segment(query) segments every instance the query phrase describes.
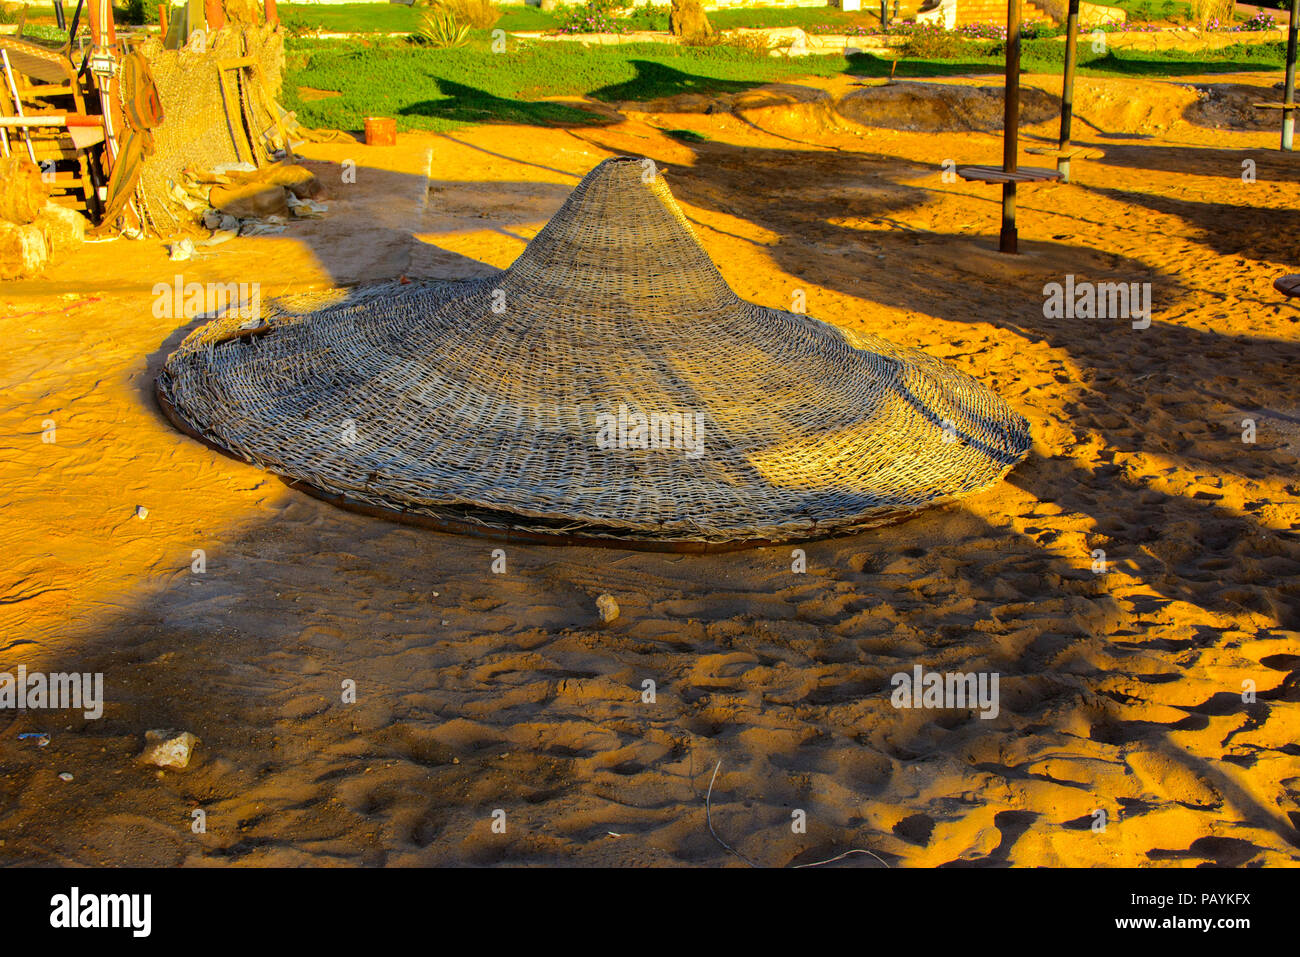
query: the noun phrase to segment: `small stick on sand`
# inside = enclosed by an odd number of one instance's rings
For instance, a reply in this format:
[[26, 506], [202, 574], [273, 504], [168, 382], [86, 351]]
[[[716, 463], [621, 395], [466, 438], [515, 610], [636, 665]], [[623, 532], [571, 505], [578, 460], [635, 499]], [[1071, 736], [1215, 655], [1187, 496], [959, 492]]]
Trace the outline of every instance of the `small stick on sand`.
[[714, 838], [722, 847], [738, 857], [753, 868], [759, 866], [733, 848], [720, 838], [714, 829], [711, 820], [711, 795], [718, 771], [721, 765], [720, 759], [715, 766], [706, 797], [706, 819], [710, 832]]
[[[711, 834], [722, 847], [739, 858], [752, 867], [759, 866], [722, 840], [713, 827], [711, 820], [711, 796], [716, 777], [722, 763], [720, 759], [715, 766], [706, 796], [706, 820]], [[829, 859], [800, 865], [795, 865], [793, 869], [815, 867], [835, 862], [855, 854], [867, 854], [873, 857], [888, 869], [888, 863], [872, 851], [864, 849], [851, 849]]]
[[813, 867], [836, 862], [854, 854], [868, 854], [878, 860], [887, 868], [890, 865], [872, 851], [863, 849], [851, 849], [833, 858], [801, 865], [794, 865], [794, 869]]

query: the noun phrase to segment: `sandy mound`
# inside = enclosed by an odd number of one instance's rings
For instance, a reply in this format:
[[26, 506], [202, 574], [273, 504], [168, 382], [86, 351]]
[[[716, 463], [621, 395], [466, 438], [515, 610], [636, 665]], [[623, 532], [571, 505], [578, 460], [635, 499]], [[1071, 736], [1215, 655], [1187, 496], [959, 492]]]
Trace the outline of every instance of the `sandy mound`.
[[[1001, 87], [899, 81], [888, 85], [867, 87], [842, 97], [836, 105], [840, 114], [860, 124], [891, 129], [940, 132], [954, 130], [983, 131], [1000, 131], [1003, 127], [1004, 97]], [[1024, 86], [1021, 92], [1021, 124], [1030, 125], [1047, 120], [1059, 113], [1059, 101], [1036, 87]]]
[[[754, 127], [776, 135], [797, 138], [873, 129], [930, 132], [958, 131], [1001, 132], [1003, 116], [1003, 91], [1000, 82], [990, 78], [858, 82], [848, 78], [828, 82], [825, 88], [808, 84], [775, 84], [742, 93], [714, 95], [690, 93], [621, 106], [628, 114], [734, 116]], [[1084, 77], [1077, 80], [1074, 107], [1076, 139], [1098, 134], [1113, 137], [1149, 136], [1188, 126], [1225, 130], [1266, 131], [1277, 129], [1279, 121], [1274, 112], [1256, 109], [1252, 104], [1277, 98], [1264, 81], [1254, 78], [1249, 83], [1217, 80], [1181, 83]], [[1059, 123], [1060, 77], [1026, 75], [1021, 77], [1021, 125], [1044, 135], [1054, 135]]]

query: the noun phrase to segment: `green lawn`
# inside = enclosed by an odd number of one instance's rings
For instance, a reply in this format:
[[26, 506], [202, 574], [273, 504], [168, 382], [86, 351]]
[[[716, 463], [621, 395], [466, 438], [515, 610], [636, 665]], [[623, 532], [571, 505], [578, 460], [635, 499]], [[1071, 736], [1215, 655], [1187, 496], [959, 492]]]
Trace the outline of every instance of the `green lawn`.
[[[776, 80], [811, 75], [829, 76], [849, 70], [844, 56], [780, 60], [725, 47], [695, 48], [655, 44], [586, 47], [572, 43], [539, 42], [516, 45], [505, 53], [491, 53], [485, 32], [469, 47], [440, 51], [398, 41], [335, 41], [291, 40], [285, 83], [285, 102], [305, 124], [358, 131], [367, 115], [395, 116], [400, 129], [445, 130], [484, 120], [554, 123], [600, 122], [591, 112], [538, 100], [547, 96], [581, 95], [612, 101], [650, 98], [688, 91], [712, 93], [746, 89]], [[298, 86], [340, 92], [342, 96], [306, 101], [297, 93]]]
[[[645, 100], [687, 92], [710, 93], [732, 92], [797, 77], [848, 74], [866, 77], [889, 76], [893, 62], [870, 55], [771, 58], [728, 47], [683, 47], [655, 44], [586, 47], [571, 43], [516, 43], [506, 53], [491, 53], [486, 32], [480, 30], [471, 46], [450, 50], [430, 49], [397, 39], [364, 41], [290, 40], [284, 99], [306, 125], [359, 131], [366, 115], [395, 116], [400, 129], [450, 130], [467, 124], [491, 121], [550, 124], [603, 123], [596, 114], [569, 105], [545, 101], [546, 96], [587, 96], [603, 101]], [[1167, 77], [1246, 70], [1282, 71], [1285, 50], [1281, 41], [1230, 47], [1207, 53], [1119, 50], [1098, 57], [1085, 45], [1080, 47], [1080, 75]], [[908, 77], [1001, 73], [1001, 44], [995, 41], [969, 41], [960, 56], [949, 59], [904, 59], [897, 64], [895, 76]], [[1044, 39], [1024, 43], [1022, 67], [1030, 73], [1060, 73], [1064, 44]], [[323, 99], [303, 99], [299, 86], [341, 94]]]
[[[371, 33], [413, 33], [418, 26], [422, 13], [421, 9], [398, 4], [383, 4], [369, 3], [341, 4], [284, 3], [276, 5], [283, 24], [293, 32], [308, 31]], [[560, 21], [554, 14], [544, 13], [535, 6], [501, 7], [502, 16], [495, 26], [509, 32], [547, 30], [555, 29]]]
[[[308, 31], [372, 33], [414, 32], [420, 18], [420, 9], [397, 4], [334, 4], [291, 3], [278, 5], [282, 21], [294, 31]], [[808, 29], [820, 26], [876, 28], [879, 16], [869, 11], [847, 13], [830, 7], [784, 9], [767, 8], [714, 11], [708, 14], [710, 20], [717, 28], [798, 26]], [[556, 30], [563, 21], [563, 12], [545, 13], [535, 6], [503, 6], [501, 19], [494, 25], [510, 32]], [[627, 26], [637, 29], [666, 31], [668, 27], [668, 8], [640, 4]]]
[[1182, 0], [1110, 0], [1106, 5], [1120, 8], [1125, 11], [1130, 22], [1186, 22], [1191, 20], [1191, 4]]

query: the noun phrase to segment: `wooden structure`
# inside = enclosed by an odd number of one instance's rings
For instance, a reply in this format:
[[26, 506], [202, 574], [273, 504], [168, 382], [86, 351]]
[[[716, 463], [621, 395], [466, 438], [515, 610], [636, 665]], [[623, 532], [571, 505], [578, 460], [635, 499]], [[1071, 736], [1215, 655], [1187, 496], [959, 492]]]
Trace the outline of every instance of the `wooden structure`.
[[[0, 97], [0, 119], [7, 134], [3, 146], [6, 152], [22, 145], [53, 186], [53, 201], [73, 207], [93, 219], [98, 210], [98, 185], [103, 180], [92, 150], [104, 141], [104, 129], [98, 119], [86, 124], [87, 104], [97, 98], [70, 58], [70, 48], [52, 49], [16, 36], [0, 36], [0, 62], [5, 66], [6, 95]], [[65, 121], [51, 124], [50, 119], [63, 117]], [[84, 118], [66, 122], [67, 116]]]
[[1020, 0], [1008, 0], [1005, 73], [1003, 163], [1001, 167], [979, 166], [959, 166], [956, 171], [964, 180], [971, 181], [1002, 184], [1002, 220], [999, 245], [1000, 252], [1011, 254], [1018, 253], [1018, 236], [1016, 224], [1016, 200], [1018, 184], [1060, 180], [1062, 174], [1056, 170], [1037, 167], [1018, 167], [1020, 41]]
[[[240, 101], [241, 90], [251, 100], [255, 97], [261, 98], [263, 107], [274, 119], [272, 128], [263, 132], [267, 137], [273, 128], [278, 138], [275, 142], [281, 149], [290, 150], [291, 144], [284, 122], [284, 116], [275, 100], [259, 63], [254, 57], [245, 56], [217, 60], [216, 65], [219, 84], [228, 124], [243, 122]], [[251, 145], [250, 161], [258, 165], [257, 148]], [[232, 127], [232, 139], [237, 145], [240, 139]]]

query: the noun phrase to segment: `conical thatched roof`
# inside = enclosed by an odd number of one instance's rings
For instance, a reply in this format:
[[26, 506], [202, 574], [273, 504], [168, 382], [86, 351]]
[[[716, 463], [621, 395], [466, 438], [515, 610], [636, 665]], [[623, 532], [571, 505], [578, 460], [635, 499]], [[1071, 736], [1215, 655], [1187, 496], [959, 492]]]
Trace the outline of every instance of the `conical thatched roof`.
[[708, 259], [663, 180], [648, 163], [620, 157], [594, 168], [511, 267], [488, 279], [434, 286], [386, 284], [310, 313], [276, 312], [250, 336], [235, 317], [215, 321], [193, 333], [165, 363], [157, 393], [174, 421], [195, 435], [337, 503], [461, 528], [613, 538], [659, 546], [793, 540], [878, 524], [991, 485], [1028, 452], [1027, 422], [979, 383], [920, 352], [737, 298]]

